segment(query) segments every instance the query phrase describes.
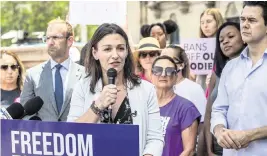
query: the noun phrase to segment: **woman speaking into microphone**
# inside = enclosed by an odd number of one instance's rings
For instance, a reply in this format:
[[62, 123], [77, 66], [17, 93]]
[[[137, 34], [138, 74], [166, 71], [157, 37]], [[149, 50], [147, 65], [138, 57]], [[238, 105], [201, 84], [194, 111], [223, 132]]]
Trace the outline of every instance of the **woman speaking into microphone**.
[[[155, 88], [151, 83], [142, 80], [134, 74], [134, 69], [132, 53], [129, 44], [127, 35], [120, 27], [115, 24], [102, 24], [95, 32], [90, 42], [85, 60], [85, 67], [88, 74], [86, 78], [79, 81], [74, 89], [70, 105], [70, 109], [68, 117], [68, 121], [86, 123], [107, 123], [111, 122], [115, 124], [130, 124], [139, 125], [139, 145], [140, 155], [149, 156], [161, 156], [163, 147], [163, 139], [160, 115]], [[115, 79], [115, 84], [110, 84], [107, 72], [111, 67], [115, 69], [117, 73]], [[109, 107], [113, 108], [109, 116]]]

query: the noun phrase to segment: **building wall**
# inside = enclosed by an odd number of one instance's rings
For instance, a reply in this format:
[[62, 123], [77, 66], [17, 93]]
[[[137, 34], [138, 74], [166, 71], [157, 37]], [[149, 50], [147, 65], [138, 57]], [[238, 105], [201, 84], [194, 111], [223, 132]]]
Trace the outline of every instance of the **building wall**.
[[[157, 22], [162, 22], [170, 18], [171, 13], [175, 13], [180, 30], [180, 38], [195, 38], [199, 37], [199, 27], [200, 15], [207, 7], [205, 1], [189, 1], [190, 6], [189, 7], [189, 13], [181, 13], [182, 6], [181, 1], [171, 2], [173, 1], [157, 1], [157, 3], [160, 3], [159, 7], [161, 11], [160, 14], [160, 18], [155, 18], [155, 10], [149, 8], [153, 2], [142, 2], [132, 1], [128, 3], [127, 8], [129, 29], [134, 43], [137, 44], [141, 37], [140, 34], [140, 29], [143, 24], [151, 24]], [[230, 1], [215, 1], [215, 7], [220, 9], [223, 17], [228, 16], [227, 17], [240, 15], [242, 10], [242, 1], [238, 1], [234, 2]], [[226, 15], [227, 5], [232, 2], [236, 8], [230, 7], [232, 11], [228, 11], [228, 15]]]

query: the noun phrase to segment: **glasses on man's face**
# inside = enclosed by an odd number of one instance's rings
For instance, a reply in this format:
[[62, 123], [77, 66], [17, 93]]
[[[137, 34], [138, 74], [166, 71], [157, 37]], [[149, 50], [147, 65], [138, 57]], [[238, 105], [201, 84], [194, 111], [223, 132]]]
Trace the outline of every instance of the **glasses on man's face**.
[[44, 43], [45, 43], [51, 39], [54, 41], [56, 41], [62, 39], [67, 39], [70, 37], [66, 37], [61, 35], [56, 35], [52, 36], [43, 36], [43, 38], [42, 38]]
[[176, 74], [177, 74], [177, 70], [173, 67], [166, 67], [165, 69], [162, 67], [158, 66], [154, 66], [152, 69], [152, 71], [153, 75], [157, 76], [161, 76], [163, 72], [164, 71], [165, 71], [164, 76], [172, 76]]
[[14, 71], [18, 69], [20, 67], [17, 65], [1, 65], [1, 69], [6, 71], [9, 67], [10, 68]]
[[139, 55], [140, 58], [146, 58], [147, 56], [152, 57], [158, 56], [161, 54], [157, 51], [153, 51], [149, 52], [140, 52]]

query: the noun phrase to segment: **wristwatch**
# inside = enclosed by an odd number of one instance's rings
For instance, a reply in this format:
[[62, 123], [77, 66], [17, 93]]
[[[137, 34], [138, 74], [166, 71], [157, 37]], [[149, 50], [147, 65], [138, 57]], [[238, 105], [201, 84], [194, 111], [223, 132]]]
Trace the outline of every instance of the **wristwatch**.
[[96, 105], [94, 100], [90, 107], [93, 112], [97, 115], [101, 114], [102, 112]]

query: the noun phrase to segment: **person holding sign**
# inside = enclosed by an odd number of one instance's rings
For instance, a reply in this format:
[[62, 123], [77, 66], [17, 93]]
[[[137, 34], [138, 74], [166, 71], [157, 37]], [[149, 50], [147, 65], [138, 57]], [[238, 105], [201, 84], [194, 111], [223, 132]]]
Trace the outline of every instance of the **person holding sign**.
[[[200, 38], [212, 38], [216, 36], [216, 33], [218, 29], [223, 23], [224, 21], [219, 9], [215, 8], [208, 8], [201, 14], [200, 19]], [[211, 75], [203, 75], [197, 75], [196, 80], [197, 83], [201, 85], [204, 90], [206, 90], [207, 86], [209, 83], [210, 77]], [[213, 83], [212, 81], [211, 83]]]
[[[200, 38], [214, 38], [216, 35], [218, 29], [224, 22], [224, 20], [221, 14], [219, 9], [215, 8], [207, 8], [200, 16]], [[207, 98], [210, 92], [210, 88], [213, 88], [215, 84], [215, 75], [211, 70], [211, 73], [206, 75], [197, 75], [196, 78], [196, 82], [201, 85], [204, 90], [205, 92], [206, 90], [206, 96]], [[199, 155], [203, 154], [206, 152], [203, 150], [207, 149], [205, 147], [204, 132], [201, 132], [199, 140], [198, 151]]]
[[[139, 78], [134, 72], [133, 58], [126, 33], [124, 32], [122, 28], [115, 24], [108, 24], [106, 23], [99, 26], [95, 32], [90, 42], [88, 49], [88, 54], [85, 60], [85, 68], [88, 73], [87, 77], [79, 81], [74, 90], [72, 96], [68, 118], [68, 122], [93, 123], [107, 123], [107, 117], [110, 117], [107, 113], [107, 108], [111, 106], [112, 110], [111, 113], [111, 122], [115, 124], [130, 124], [139, 125], [139, 148], [140, 156], [161, 156], [163, 148], [163, 139], [159, 108], [157, 101], [155, 88], [152, 84]], [[117, 75], [115, 79], [115, 84], [109, 84], [107, 73], [112, 68], [117, 71]]]
[[[211, 119], [211, 131], [215, 136], [219, 145], [223, 148], [223, 156], [229, 156], [234, 155], [251, 156], [253, 155], [262, 156], [266, 155], [267, 151], [267, 113], [266, 115], [267, 109], [267, 73], [266, 75], [267, 67], [267, 1], [245, 1], [240, 18], [240, 24], [242, 40], [248, 45], [241, 53], [241, 55], [229, 61], [225, 66], [222, 72], [218, 88], [218, 94], [212, 108]], [[226, 46], [225, 50], [231, 48]]]
[[216, 71], [215, 69], [216, 79], [216, 83], [214, 89], [212, 89], [212, 92], [209, 97], [208, 100], [206, 108], [206, 113], [204, 127], [205, 125], [205, 138], [207, 147], [207, 151], [209, 155], [222, 155], [222, 148], [217, 144], [216, 140], [212, 135], [210, 132], [210, 123], [211, 107], [217, 96], [219, 82], [222, 71], [227, 62], [232, 59], [239, 56], [241, 52], [245, 47], [246, 45], [242, 40], [240, 31], [240, 27], [238, 23], [229, 22], [225, 22], [218, 30], [216, 40], [216, 46], [215, 59], [214, 61], [216, 65]]
[[167, 56], [159, 56], [154, 62], [152, 66], [152, 82], [155, 86], [157, 91], [157, 95], [158, 101], [160, 108], [160, 112], [163, 129], [163, 133], [165, 137], [165, 145], [163, 151], [163, 156], [188, 156], [194, 154], [195, 143], [199, 121], [201, 116], [199, 112], [192, 102], [176, 94], [173, 89], [177, 81], [178, 77], [177, 71], [179, 70], [175, 62], [171, 57]]

